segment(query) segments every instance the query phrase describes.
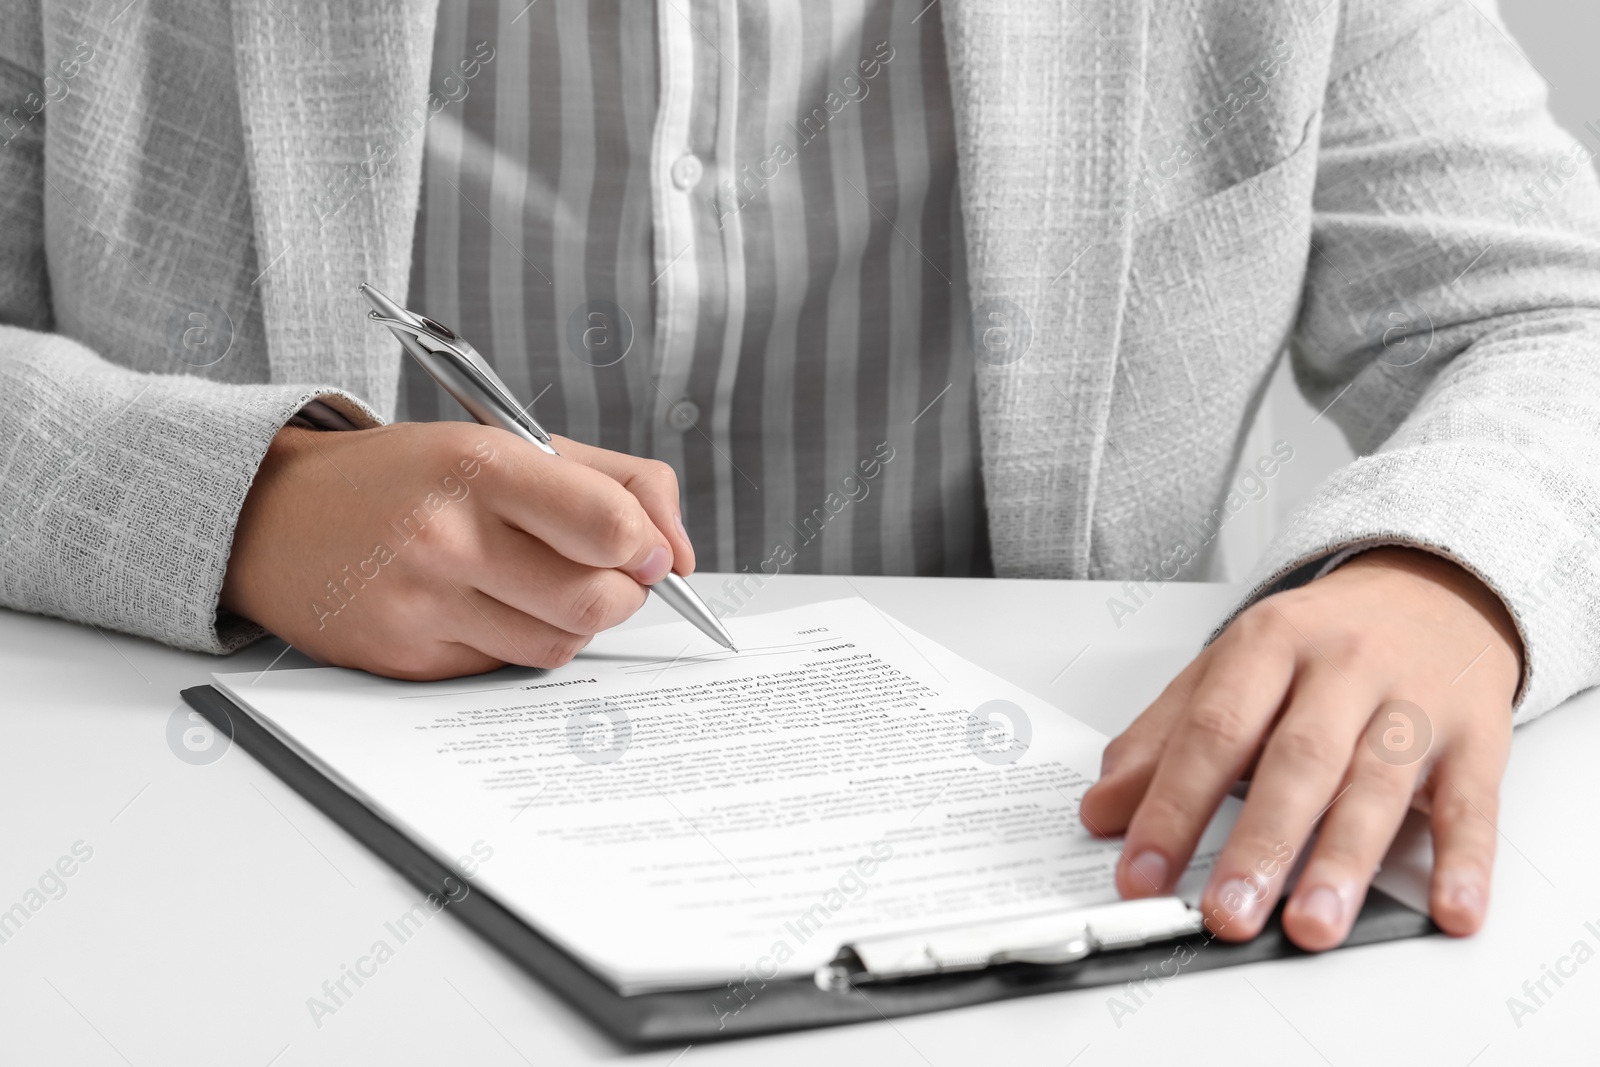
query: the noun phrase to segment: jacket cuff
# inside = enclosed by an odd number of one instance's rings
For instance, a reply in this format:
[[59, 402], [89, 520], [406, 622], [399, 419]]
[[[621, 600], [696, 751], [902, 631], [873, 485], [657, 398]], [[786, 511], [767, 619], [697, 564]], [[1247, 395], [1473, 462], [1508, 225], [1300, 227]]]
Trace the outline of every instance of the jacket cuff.
[[[1600, 553], [1583, 526], [1562, 512], [1541, 488], [1546, 480], [1560, 477], [1553, 467], [1529, 470], [1534, 460], [1495, 445], [1458, 443], [1448, 448], [1425, 446], [1365, 456], [1335, 473], [1290, 521], [1250, 575], [1247, 594], [1212, 636], [1244, 609], [1267, 595], [1310, 582], [1365, 548], [1403, 546], [1433, 553], [1458, 564], [1485, 584], [1507, 607], [1523, 646], [1523, 673], [1514, 704], [1514, 722], [1527, 722], [1592, 683], [1599, 618], [1594, 609]], [[1513, 477], [1519, 466], [1529, 477]]]
[[310, 401], [319, 400], [360, 427], [380, 425], [382, 419], [357, 397], [336, 388], [312, 385], [234, 385], [189, 376], [139, 373], [112, 365], [66, 337], [0, 328], [7, 352], [0, 364], [0, 453], [9, 452], [0, 507], [0, 604], [149, 637], [184, 649], [227, 653], [261, 636], [261, 628], [217, 609], [240, 511], [273, 436]]

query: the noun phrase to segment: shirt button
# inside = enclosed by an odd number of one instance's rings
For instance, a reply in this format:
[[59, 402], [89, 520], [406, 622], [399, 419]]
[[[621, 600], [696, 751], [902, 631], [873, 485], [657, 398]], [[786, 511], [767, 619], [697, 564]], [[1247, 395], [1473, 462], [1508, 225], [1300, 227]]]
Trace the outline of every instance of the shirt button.
[[699, 159], [694, 154], [684, 154], [673, 163], [671, 169], [671, 177], [677, 188], [681, 190], [688, 190], [695, 186], [703, 176], [703, 167]]
[[668, 425], [676, 431], [686, 431], [694, 426], [700, 418], [700, 409], [693, 401], [686, 399], [681, 399], [668, 408], [666, 420]]

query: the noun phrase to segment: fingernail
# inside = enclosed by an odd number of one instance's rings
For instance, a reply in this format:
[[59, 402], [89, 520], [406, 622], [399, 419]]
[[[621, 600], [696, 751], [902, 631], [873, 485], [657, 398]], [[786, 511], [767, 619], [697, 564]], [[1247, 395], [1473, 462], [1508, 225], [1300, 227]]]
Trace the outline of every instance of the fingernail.
[[1158, 892], [1165, 888], [1168, 872], [1168, 863], [1162, 855], [1154, 851], [1144, 851], [1129, 862], [1129, 868], [1134, 876], [1133, 883], [1140, 888], [1146, 888]]
[[1108, 778], [1112, 773], [1118, 761], [1111, 753], [1109, 749], [1102, 755], [1102, 763], [1100, 771], [1100, 779]]
[[1221, 884], [1213, 898], [1220, 906], [1229, 921], [1236, 921], [1246, 926], [1252, 925], [1265, 897], [1265, 889], [1242, 879], [1233, 879]]
[[1475, 916], [1480, 915], [1483, 910], [1483, 891], [1475, 876], [1469, 874], [1453, 873], [1449, 878], [1450, 885], [1447, 891], [1446, 899], [1451, 906]]
[[680, 514], [675, 512], [674, 519], [677, 529], [686, 542], [690, 540]]
[[636, 576], [639, 581], [645, 584], [653, 584], [665, 576], [671, 566], [672, 554], [666, 546], [657, 546], [645, 559], [637, 569]]
[[1298, 911], [1304, 916], [1321, 924], [1329, 930], [1338, 931], [1343, 929], [1345, 908], [1343, 898], [1333, 889], [1326, 886], [1319, 886], [1306, 895], [1298, 905]]

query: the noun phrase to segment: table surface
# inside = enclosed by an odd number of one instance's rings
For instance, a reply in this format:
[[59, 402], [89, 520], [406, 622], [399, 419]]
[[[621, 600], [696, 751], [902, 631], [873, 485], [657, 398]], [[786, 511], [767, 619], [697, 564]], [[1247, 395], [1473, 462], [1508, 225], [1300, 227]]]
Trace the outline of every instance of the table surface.
[[[1043, 996], [906, 1019], [736, 1042], [640, 1052], [616, 1045], [450, 917], [429, 921], [331, 1014], [314, 1020], [307, 1001], [386, 934], [384, 925], [417, 903], [417, 891], [239, 750], [200, 766], [179, 758], [169, 733], [181, 688], [209, 681], [210, 671], [264, 669], [286, 649], [274, 639], [220, 660], [74, 624], [0, 611], [0, 792], [6, 837], [0, 864], [0, 915], [20, 903], [26, 920], [0, 929], [0, 1060], [11, 1063], [268, 1065], [443, 1062], [560, 1064], [623, 1061], [657, 1065], [868, 1063], [890, 1065], [1177, 1063], [1367, 1064], [1595, 1063], [1600, 981], [1600, 872], [1593, 754], [1600, 750], [1600, 697], [1587, 693], [1518, 732], [1506, 782], [1493, 910], [1484, 932], [1470, 939], [1427, 938], [1180, 977], [1134, 999], [1112, 988]], [[1106, 607], [1113, 583], [787, 576], [770, 581], [739, 608], [749, 614], [858, 593], [898, 619], [1109, 734], [1131, 719], [1196, 650], [1238, 592], [1226, 585], [1165, 585], [1118, 628]], [[654, 599], [630, 625], [671, 619]], [[702, 594], [719, 593], [727, 575], [696, 576]], [[273, 669], [306, 664], [290, 651]]]

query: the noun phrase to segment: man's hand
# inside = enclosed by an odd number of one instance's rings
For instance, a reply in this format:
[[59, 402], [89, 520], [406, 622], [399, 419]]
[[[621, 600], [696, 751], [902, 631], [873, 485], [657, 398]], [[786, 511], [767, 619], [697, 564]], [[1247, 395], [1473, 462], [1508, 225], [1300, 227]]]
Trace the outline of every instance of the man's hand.
[[222, 607], [254, 621], [321, 661], [405, 679], [434, 679], [481, 672], [508, 663], [551, 668], [567, 662], [598, 632], [629, 618], [647, 598], [646, 588], [674, 569], [685, 576], [694, 568], [694, 555], [678, 516], [678, 485], [671, 468], [663, 464], [556, 439], [561, 458], [551, 457], [503, 430], [458, 422], [404, 423], [368, 430], [324, 433], [287, 426], [275, 437], [241, 512], [221, 599]]
[[1233, 941], [1259, 933], [1314, 826], [1320, 833], [1283, 917], [1286, 934], [1303, 949], [1324, 950], [1344, 941], [1378, 865], [1414, 797], [1431, 812], [1435, 862], [1431, 888], [1432, 917], [1449, 934], [1470, 935], [1484, 922], [1495, 850], [1498, 791], [1510, 746], [1512, 701], [1521, 675], [1520, 641], [1503, 603], [1478, 580], [1450, 561], [1416, 550], [1383, 547], [1363, 553], [1319, 581], [1263, 600], [1240, 615], [1105, 752], [1101, 779], [1082, 800], [1082, 821], [1097, 834], [1127, 834], [1116, 883], [1125, 898], [1170, 893], [1216, 807], [1238, 779], [1248, 774], [1252, 781], [1240, 817], [1212, 873], [1201, 907], [1214, 934]]

